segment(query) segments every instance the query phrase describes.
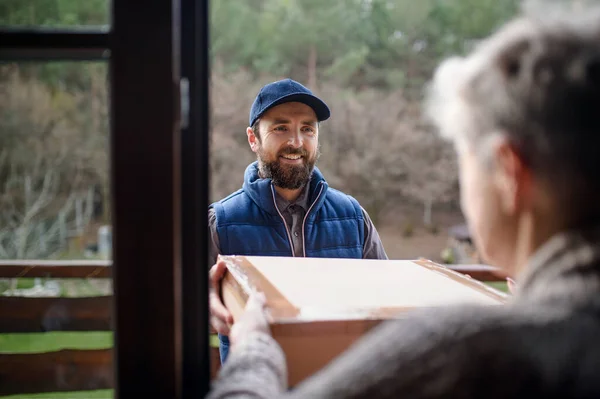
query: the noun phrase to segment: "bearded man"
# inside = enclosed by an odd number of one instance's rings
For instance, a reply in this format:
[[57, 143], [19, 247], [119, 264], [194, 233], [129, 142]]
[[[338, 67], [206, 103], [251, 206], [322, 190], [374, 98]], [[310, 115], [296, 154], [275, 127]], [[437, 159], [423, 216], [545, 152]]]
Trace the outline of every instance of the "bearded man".
[[220, 281], [225, 271], [224, 263], [216, 261], [218, 255], [275, 256], [342, 258], [387, 259], [380, 237], [368, 214], [353, 197], [329, 187], [321, 172], [315, 165], [319, 156], [319, 124], [331, 116], [327, 105], [307, 88], [290, 78], [266, 84], [259, 92], [251, 108], [246, 133], [251, 150], [257, 154], [257, 160], [247, 167], [242, 188], [209, 207], [209, 228], [211, 239], [209, 245], [210, 260], [213, 265], [210, 271], [210, 303], [211, 325], [219, 334], [221, 363], [227, 358], [229, 347], [228, 335], [233, 318], [220, 299], [219, 291]]

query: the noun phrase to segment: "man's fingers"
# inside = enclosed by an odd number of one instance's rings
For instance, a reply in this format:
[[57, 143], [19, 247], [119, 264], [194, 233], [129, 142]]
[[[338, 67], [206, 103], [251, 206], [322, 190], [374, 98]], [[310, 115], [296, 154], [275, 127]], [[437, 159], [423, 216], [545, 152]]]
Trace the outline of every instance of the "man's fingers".
[[233, 323], [233, 318], [231, 314], [223, 304], [218, 293], [220, 292], [219, 286], [221, 280], [227, 269], [225, 262], [219, 261], [209, 270], [210, 286], [210, 292], [209, 296], [210, 314], [220, 320], [220, 322], [226, 325]]
[[224, 261], [220, 261], [217, 263], [210, 269], [209, 274], [210, 280], [214, 287], [218, 287], [218, 283], [223, 277], [227, 269]]
[[229, 335], [230, 333], [230, 329], [229, 325], [228, 325], [221, 320], [214, 316], [211, 316], [211, 324], [212, 328], [220, 334], [223, 335]]
[[229, 324], [233, 323], [233, 317], [231, 314], [221, 301], [219, 297], [215, 291], [211, 291], [209, 297], [210, 313], [224, 322]]

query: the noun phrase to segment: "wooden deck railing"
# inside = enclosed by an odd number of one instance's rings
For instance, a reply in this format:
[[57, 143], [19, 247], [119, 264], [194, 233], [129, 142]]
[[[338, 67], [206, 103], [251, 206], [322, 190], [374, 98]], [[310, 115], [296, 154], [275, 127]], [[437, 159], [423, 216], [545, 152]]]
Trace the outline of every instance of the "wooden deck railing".
[[[42, 353], [5, 353], [11, 348], [0, 348], [0, 395], [93, 390], [100, 389], [108, 389], [113, 387], [112, 348], [88, 350], [66, 349]], [[26, 333], [60, 331], [111, 331], [112, 296], [84, 297], [73, 298], [59, 297], [38, 297], [0, 296], [0, 333]], [[111, 262], [103, 261], [0, 261], [0, 278], [18, 278], [31, 277], [54, 278], [110, 278]]]
[[[66, 349], [42, 353], [7, 353], [6, 349], [0, 347], [0, 396], [15, 394], [26, 394], [48, 392], [82, 391], [113, 388], [113, 364], [112, 349]], [[112, 331], [112, 296], [79, 297], [75, 298], [59, 297], [38, 297], [0, 296], [0, 333], [25, 333], [59, 331]], [[111, 261], [0, 261], [0, 279], [32, 277], [53, 278], [111, 278]], [[495, 268], [483, 265], [457, 265], [450, 268], [482, 281], [504, 281], [505, 276]], [[211, 348], [212, 376], [218, 371], [219, 360], [218, 348]]]

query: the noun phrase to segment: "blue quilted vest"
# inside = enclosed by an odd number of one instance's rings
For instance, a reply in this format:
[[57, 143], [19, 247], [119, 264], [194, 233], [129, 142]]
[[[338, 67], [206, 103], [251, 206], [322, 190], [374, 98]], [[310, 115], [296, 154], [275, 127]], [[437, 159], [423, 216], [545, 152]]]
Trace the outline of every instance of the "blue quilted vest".
[[[246, 170], [242, 189], [211, 205], [215, 209], [217, 230], [219, 237], [221, 253], [225, 255], [272, 256], [293, 256], [291, 238], [282, 216], [275, 205], [275, 190], [270, 179], [259, 179], [258, 174], [258, 165], [255, 161]], [[309, 207], [303, 226], [305, 257], [354, 258], [362, 258], [364, 239], [364, 223], [362, 209], [355, 199], [337, 190], [329, 188], [320, 171], [315, 166], [309, 186]]]
[[[254, 162], [247, 167], [242, 188], [223, 199], [211, 205], [215, 211], [218, 236], [222, 255], [275, 256], [294, 256], [290, 235], [284, 219], [276, 207], [275, 200], [276, 192], [270, 179], [260, 179], [258, 175], [258, 163]], [[320, 171], [315, 166], [308, 188], [309, 207], [302, 227], [306, 257], [349, 258], [363, 258], [364, 222], [362, 210], [358, 202], [352, 197], [329, 187]], [[229, 343], [227, 337], [220, 336], [221, 362], [227, 357]]]

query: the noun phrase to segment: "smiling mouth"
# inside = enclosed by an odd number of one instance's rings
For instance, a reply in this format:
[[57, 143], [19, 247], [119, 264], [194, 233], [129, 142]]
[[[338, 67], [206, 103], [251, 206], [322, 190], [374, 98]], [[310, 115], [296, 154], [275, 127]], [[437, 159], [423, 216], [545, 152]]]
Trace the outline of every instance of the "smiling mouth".
[[298, 160], [302, 158], [302, 156], [298, 154], [284, 154], [286, 155], [281, 155], [280, 157], [285, 159], [288, 160]]

